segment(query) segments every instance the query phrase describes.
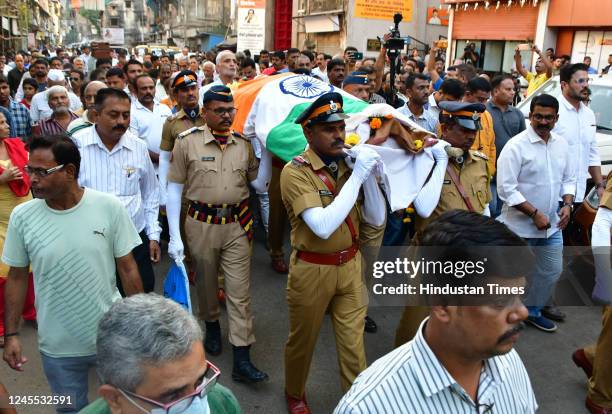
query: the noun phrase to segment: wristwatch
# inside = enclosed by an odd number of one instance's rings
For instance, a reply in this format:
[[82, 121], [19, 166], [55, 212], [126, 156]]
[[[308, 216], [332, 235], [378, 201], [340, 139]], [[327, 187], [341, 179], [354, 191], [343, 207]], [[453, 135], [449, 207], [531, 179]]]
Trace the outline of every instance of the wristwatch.
[[574, 209], [574, 207], [573, 203], [565, 203], [562, 205], [562, 209], [564, 207], [569, 207], [570, 209], [570, 213], [572, 213]]

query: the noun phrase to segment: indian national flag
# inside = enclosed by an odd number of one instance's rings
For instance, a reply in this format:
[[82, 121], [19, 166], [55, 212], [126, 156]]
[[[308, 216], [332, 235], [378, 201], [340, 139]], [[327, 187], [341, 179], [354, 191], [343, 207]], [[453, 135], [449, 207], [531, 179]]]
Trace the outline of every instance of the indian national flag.
[[303, 151], [307, 144], [300, 125], [294, 123], [295, 119], [315, 100], [324, 93], [333, 91], [342, 94], [344, 102], [343, 109], [345, 113], [358, 113], [368, 106], [368, 104], [337, 88], [310, 76], [289, 73], [261, 78], [239, 84], [233, 91], [235, 104], [238, 109], [233, 126], [234, 130], [250, 137], [256, 137], [270, 152], [287, 162]]

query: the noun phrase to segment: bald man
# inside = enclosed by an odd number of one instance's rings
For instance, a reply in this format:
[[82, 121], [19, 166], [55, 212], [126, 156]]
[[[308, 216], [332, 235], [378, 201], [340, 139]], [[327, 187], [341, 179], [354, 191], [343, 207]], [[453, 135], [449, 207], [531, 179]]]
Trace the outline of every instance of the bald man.
[[80, 118], [73, 120], [68, 126], [67, 131], [71, 135], [82, 129], [86, 128], [94, 124], [96, 120], [96, 115], [95, 111], [91, 112], [90, 109], [94, 108], [95, 98], [99, 90], [107, 87], [106, 83], [99, 81], [91, 81], [85, 85], [81, 94], [81, 101], [85, 110]]
[[235, 55], [233, 52], [225, 50], [217, 54], [215, 68], [218, 79], [211, 83], [200, 88], [199, 95], [199, 103], [202, 103], [203, 96], [213, 85], [227, 85], [233, 83], [237, 74], [238, 68], [238, 63]]

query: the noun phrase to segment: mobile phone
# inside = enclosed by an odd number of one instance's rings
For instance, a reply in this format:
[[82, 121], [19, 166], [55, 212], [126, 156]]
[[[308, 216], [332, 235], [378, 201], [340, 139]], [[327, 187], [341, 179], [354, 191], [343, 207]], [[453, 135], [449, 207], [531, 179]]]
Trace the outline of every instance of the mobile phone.
[[354, 51], [350, 53], [350, 55], [351, 59], [356, 60], [362, 60], [363, 58], [363, 53], [361, 52], [356, 52]]

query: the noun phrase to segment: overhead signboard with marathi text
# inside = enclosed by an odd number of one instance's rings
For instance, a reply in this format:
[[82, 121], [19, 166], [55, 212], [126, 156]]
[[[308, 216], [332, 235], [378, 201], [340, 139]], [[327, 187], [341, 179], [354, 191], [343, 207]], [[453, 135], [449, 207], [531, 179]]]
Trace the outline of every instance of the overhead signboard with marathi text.
[[403, 18], [402, 22], [408, 22], [412, 21], [413, 5], [413, 0], [355, 0], [354, 17], [370, 19], [387, 20], [393, 21], [393, 15], [398, 12], [402, 14]]
[[241, 51], [247, 49], [255, 54], [265, 48], [265, 12], [266, 0], [239, 0], [238, 5], [237, 24], [238, 28], [237, 41], [237, 50]]

